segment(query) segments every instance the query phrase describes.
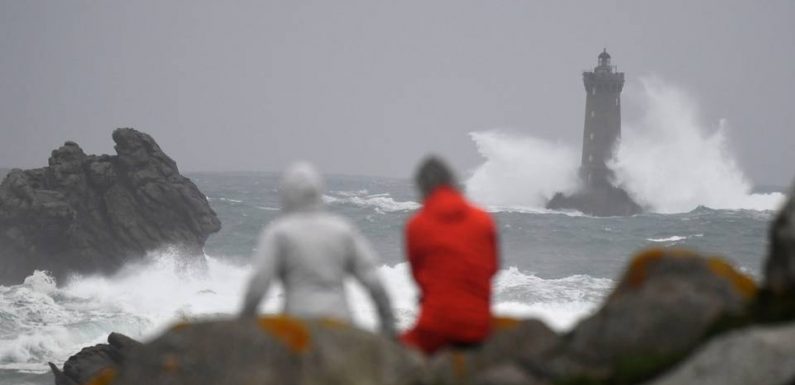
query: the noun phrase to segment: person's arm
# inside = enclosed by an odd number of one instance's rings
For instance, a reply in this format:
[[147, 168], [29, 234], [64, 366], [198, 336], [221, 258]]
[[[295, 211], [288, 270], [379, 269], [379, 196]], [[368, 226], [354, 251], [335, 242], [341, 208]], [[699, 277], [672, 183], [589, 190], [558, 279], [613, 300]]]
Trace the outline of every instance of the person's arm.
[[366, 288], [374, 302], [379, 316], [379, 320], [382, 333], [390, 337], [396, 337], [395, 320], [391, 306], [391, 302], [378, 274], [377, 265], [378, 259], [376, 254], [367, 240], [360, 234], [354, 231], [352, 235], [352, 262], [350, 266], [350, 273]]
[[242, 317], [252, 317], [257, 315], [257, 309], [260, 302], [267, 291], [276, 272], [278, 256], [278, 246], [275, 234], [271, 228], [267, 228], [263, 233], [260, 238], [257, 248], [254, 253], [254, 273], [250, 279], [244, 299], [243, 306], [240, 315]]
[[494, 255], [492, 269], [492, 276], [496, 274], [502, 264], [502, 258], [500, 253], [499, 236], [497, 229], [498, 227], [492, 218], [490, 222], [490, 229], [489, 229], [491, 245]]
[[412, 218], [406, 225], [404, 235], [404, 244], [407, 261], [411, 270], [412, 277], [414, 278], [415, 282], [419, 283], [419, 278], [418, 274], [421, 269], [421, 263], [420, 254], [418, 250], [417, 243], [418, 236], [417, 235], [417, 226]]

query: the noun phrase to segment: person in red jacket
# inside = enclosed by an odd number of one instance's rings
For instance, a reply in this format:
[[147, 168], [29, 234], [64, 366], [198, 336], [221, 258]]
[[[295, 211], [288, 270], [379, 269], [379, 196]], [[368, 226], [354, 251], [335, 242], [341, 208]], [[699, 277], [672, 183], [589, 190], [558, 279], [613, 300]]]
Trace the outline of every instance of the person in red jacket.
[[423, 206], [408, 222], [406, 228], [406, 250], [412, 274], [420, 290], [420, 315], [413, 328], [401, 336], [403, 343], [429, 354], [445, 346], [461, 347], [477, 345], [489, 336], [491, 327], [491, 281], [498, 268], [497, 236], [494, 222], [489, 214], [469, 203], [457, 188], [455, 178], [449, 167], [437, 157], [428, 157], [421, 165], [416, 175], [416, 183], [423, 199]]

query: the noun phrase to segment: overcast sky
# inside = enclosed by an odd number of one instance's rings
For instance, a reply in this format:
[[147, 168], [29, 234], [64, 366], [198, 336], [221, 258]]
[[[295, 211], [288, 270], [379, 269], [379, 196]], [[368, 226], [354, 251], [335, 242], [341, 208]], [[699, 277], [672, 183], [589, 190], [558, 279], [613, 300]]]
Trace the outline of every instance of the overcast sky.
[[[89, 153], [113, 153], [111, 131], [117, 127], [133, 127], [151, 134], [183, 170], [278, 170], [295, 158], [316, 161], [325, 172], [406, 177], [423, 154], [433, 151], [447, 156], [459, 169], [470, 170], [481, 160], [467, 132], [506, 127], [541, 138], [580, 145], [585, 97], [580, 72], [595, 65], [596, 56], [605, 46], [631, 86], [650, 73], [686, 89], [698, 102], [705, 123], [728, 120], [730, 142], [745, 173], [757, 183], [786, 185], [795, 173], [795, 1], [522, 1], [518, 0], [382, 1], [88, 1], [0, 0], [0, 167], [44, 166], [51, 150], [67, 140], [75, 140]], [[639, 113], [625, 107], [624, 123]]]

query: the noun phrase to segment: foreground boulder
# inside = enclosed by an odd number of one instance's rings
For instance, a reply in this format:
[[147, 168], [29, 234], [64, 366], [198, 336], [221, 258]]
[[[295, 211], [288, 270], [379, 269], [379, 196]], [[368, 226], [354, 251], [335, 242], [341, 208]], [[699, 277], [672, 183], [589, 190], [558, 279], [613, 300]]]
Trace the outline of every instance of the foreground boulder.
[[734, 270], [729, 264], [715, 257], [703, 257], [687, 251], [672, 249], [654, 249], [641, 254], [632, 261], [625, 274], [605, 303], [595, 314], [579, 323], [565, 338], [556, 357], [547, 363], [553, 377], [560, 379], [573, 378], [587, 378], [593, 380], [619, 379], [623, 383], [628, 383], [663, 370], [684, 357], [704, 339], [712, 326], [719, 320], [729, 315], [742, 313], [756, 293], [756, 285], [750, 278]]
[[134, 350], [123, 366], [116, 370], [104, 372], [89, 384], [110, 383], [115, 385], [162, 384], [224, 384], [228, 385], [245, 384], [415, 384], [419, 376], [419, 359], [404, 349], [395, 341], [331, 320], [303, 320], [285, 316], [276, 316], [257, 319], [217, 321], [178, 325], [156, 339]]
[[769, 327], [756, 327], [735, 331], [718, 337], [696, 352], [696, 354], [674, 370], [648, 385], [673, 385], [688, 384], [711, 385], [782, 385], [795, 383], [795, 324], [787, 324], [782, 326]]
[[4, 263], [0, 264], [0, 284], [20, 282], [35, 269], [51, 271], [58, 279], [70, 272], [88, 273], [113, 271], [129, 260], [144, 257], [148, 251], [171, 246], [181, 254], [193, 256], [200, 255], [207, 237], [220, 229], [220, 223], [205, 197], [189, 179], [180, 175], [176, 163], [164, 153], [150, 136], [129, 128], [113, 131], [117, 155], [86, 155], [76, 143], [70, 142], [53, 151], [47, 167], [29, 170], [11, 170], [0, 185], [0, 252]]
[[487, 384], [522, 384], [527, 385], [547, 383], [547, 373], [536, 364], [547, 362], [560, 343], [560, 337], [544, 323], [536, 319], [520, 320], [505, 318], [495, 318], [491, 337], [477, 348], [461, 350], [457, 349], [445, 349], [429, 359], [423, 380], [424, 384], [444, 385]]

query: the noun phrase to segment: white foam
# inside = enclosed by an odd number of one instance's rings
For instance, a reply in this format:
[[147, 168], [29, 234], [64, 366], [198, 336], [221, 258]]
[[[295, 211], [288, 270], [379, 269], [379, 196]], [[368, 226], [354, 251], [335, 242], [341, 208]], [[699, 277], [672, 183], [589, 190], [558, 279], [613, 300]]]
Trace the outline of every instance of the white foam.
[[376, 194], [370, 194], [365, 190], [353, 192], [337, 192], [334, 194], [340, 196], [328, 195], [324, 195], [323, 200], [328, 204], [348, 204], [360, 207], [371, 208], [380, 214], [387, 213], [416, 210], [420, 207], [419, 203], [412, 201], [396, 201], [388, 193]]
[[[206, 258], [207, 270], [186, 268], [185, 261], [166, 254], [144, 263], [131, 264], [110, 277], [97, 276], [73, 277], [62, 288], [55, 287], [51, 277], [42, 272], [35, 272], [24, 284], [0, 288], [0, 369], [48, 370], [45, 362], [50, 361], [60, 364], [83, 347], [103, 342], [110, 331], [117, 331], [138, 339], [148, 339], [158, 334], [173, 323], [184, 320], [233, 316], [240, 309], [243, 292], [250, 273], [248, 266], [239, 266], [211, 257]], [[571, 327], [576, 320], [590, 312], [610, 286], [611, 281], [583, 276], [575, 276], [554, 280], [546, 280], [511, 267], [500, 272], [494, 283], [494, 310], [497, 314], [541, 318], [559, 331]], [[406, 263], [393, 266], [381, 266], [380, 271], [396, 312], [399, 329], [404, 330], [415, 322], [417, 315], [417, 290]], [[347, 286], [355, 323], [372, 330], [377, 326], [376, 315], [370, 299], [358, 284], [349, 281]], [[277, 313], [282, 305], [281, 287], [275, 286], [268, 294], [260, 310], [266, 313]]]
[[219, 201], [233, 203], [243, 203], [243, 201], [241, 200], [239, 200], [228, 198], [223, 197], [215, 198], [206, 197], [208, 201], [218, 200]]
[[264, 206], [254, 206], [258, 209], [266, 211], [280, 211], [281, 209], [276, 207]]
[[695, 235], [688, 236], [684, 236], [676, 235], [668, 237], [662, 238], [648, 238], [645, 240], [652, 242], [660, 243], [669, 242], [673, 242], [673, 243], [685, 240], [691, 238], [698, 238], [703, 237], [703, 234], [693, 234]]
[[670, 236], [672, 237], [662, 238], [647, 238], [648, 241], [653, 242], [675, 242], [687, 239], [689, 237], [683, 236]]

